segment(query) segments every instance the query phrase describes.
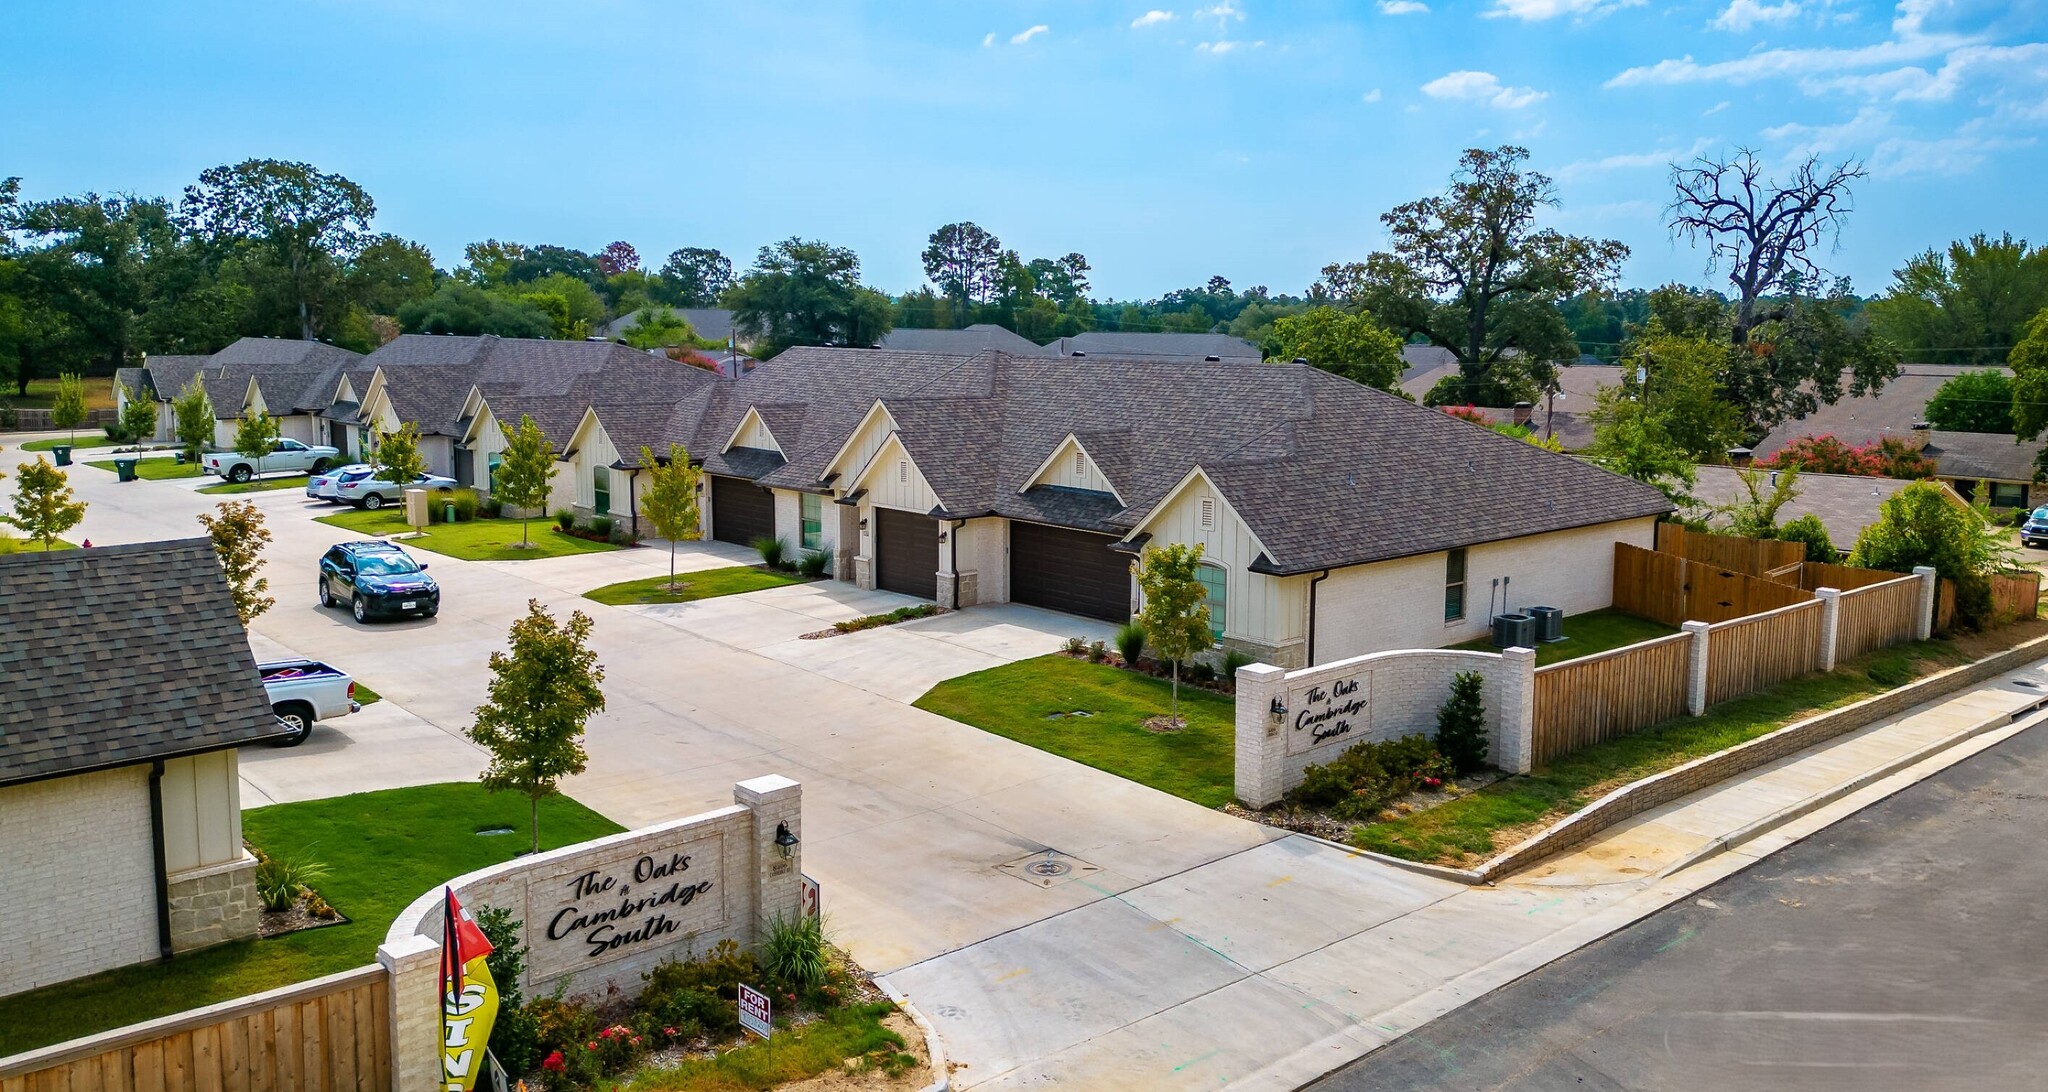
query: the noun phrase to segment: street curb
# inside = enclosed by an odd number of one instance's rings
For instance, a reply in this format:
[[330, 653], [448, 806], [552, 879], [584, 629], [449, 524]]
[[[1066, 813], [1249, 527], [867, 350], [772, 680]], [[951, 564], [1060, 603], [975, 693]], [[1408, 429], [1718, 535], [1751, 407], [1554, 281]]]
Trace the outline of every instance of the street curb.
[[[1716, 838], [1656, 874], [1656, 879], [1662, 879], [1755, 839], [1773, 830], [1931, 758], [1977, 736], [2019, 723], [2040, 713], [2048, 704], [2048, 697], [2030, 706], [1990, 718], [1898, 757], [1855, 777]], [[2043, 722], [2037, 718], [2029, 729]]]
[[1380, 864], [1471, 886], [1484, 886], [1490, 881], [1474, 871], [1408, 860], [1368, 850], [1304, 832], [1288, 832], [1294, 836], [1314, 841], [1354, 857], [1364, 858]]
[[898, 1008], [908, 1015], [923, 1033], [934, 1080], [918, 1092], [950, 1092], [950, 1073], [943, 1046], [933, 1026], [917, 1007], [912, 1003], [907, 995], [883, 978], [876, 978], [875, 983]]

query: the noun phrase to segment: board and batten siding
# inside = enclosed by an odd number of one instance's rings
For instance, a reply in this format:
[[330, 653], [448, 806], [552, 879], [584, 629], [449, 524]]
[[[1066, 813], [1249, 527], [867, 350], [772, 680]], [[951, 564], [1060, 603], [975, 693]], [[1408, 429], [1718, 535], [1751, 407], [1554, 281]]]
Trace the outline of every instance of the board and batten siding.
[[777, 444], [759, 415], [750, 411], [737, 433], [733, 442], [728, 448], [737, 447], [770, 450], [782, 453], [781, 446]]
[[488, 492], [490, 456], [502, 454], [509, 442], [504, 430], [494, 413], [486, 407], [477, 426], [475, 437], [471, 444], [472, 456], [472, 483], [480, 490]]
[[[1227, 572], [1224, 638], [1278, 649], [1301, 641], [1305, 634], [1305, 577], [1273, 577], [1249, 571], [1248, 567], [1262, 552], [1251, 532], [1225, 498], [1204, 478], [1195, 479], [1145, 525], [1155, 544], [1203, 545], [1203, 560], [1222, 566]], [[1205, 501], [1211, 518], [1204, 522]]]
[[230, 749], [192, 757], [167, 760], [162, 781], [166, 867], [170, 874], [240, 860], [243, 851], [236, 752]]
[[145, 764], [0, 788], [0, 959], [0, 997], [158, 957], [155, 869], [148, 789], [149, 765]]
[[568, 465], [573, 470], [575, 503], [579, 508], [592, 509], [595, 503], [594, 478], [599, 474], [608, 475], [611, 515], [627, 512], [624, 476], [610, 471], [610, 465], [618, 460], [618, 453], [600, 421], [596, 420]]
[[851, 481], [863, 472], [885, 443], [889, 441], [897, 427], [893, 419], [885, 410], [873, 414], [857, 431], [840, 457], [827, 470], [841, 473], [842, 480]]
[[856, 486], [867, 490], [865, 504], [924, 514], [939, 506], [940, 501], [917, 466], [899, 440], [890, 436], [875, 453], [873, 465], [856, 481]]
[[1060, 487], [1114, 494], [1116, 490], [1094, 461], [1077, 442], [1070, 438], [1064, 442], [1044, 469], [1030, 484]]
[[[1467, 547], [1464, 618], [1450, 623], [1444, 620], [1446, 551], [1334, 570], [1317, 590], [1315, 656], [1318, 663], [1401, 648], [1435, 648], [1484, 637], [1490, 632], [1489, 597], [1495, 612], [1539, 605], [1556, 606], [1569, 616], [1611, 606], [1615, 541], [1653, 548], [1655, 518], [1644, 517]], [[1494, 582], [1505, 577], [1507, 602], [1503, 604]]]

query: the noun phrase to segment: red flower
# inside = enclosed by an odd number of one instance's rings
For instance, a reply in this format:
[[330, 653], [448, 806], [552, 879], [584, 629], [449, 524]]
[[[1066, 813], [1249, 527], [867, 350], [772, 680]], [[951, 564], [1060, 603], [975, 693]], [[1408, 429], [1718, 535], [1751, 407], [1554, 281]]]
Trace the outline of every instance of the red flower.
[[563, 1072], [566, 1068], [566, 1062], [560, 1050], [554, 1050], [544, 1060], [542, 1064], [544, 1069], [553, 1072]]
[[596, 1051], [599, 1047], [599, 1042], [593, 1040], [586, 1044], [587, 1051]]
[[669, 1037], [673, 1037], [677, 1035], [677, 1030], [673, 1027], [663, 1027], [663, 1034]]

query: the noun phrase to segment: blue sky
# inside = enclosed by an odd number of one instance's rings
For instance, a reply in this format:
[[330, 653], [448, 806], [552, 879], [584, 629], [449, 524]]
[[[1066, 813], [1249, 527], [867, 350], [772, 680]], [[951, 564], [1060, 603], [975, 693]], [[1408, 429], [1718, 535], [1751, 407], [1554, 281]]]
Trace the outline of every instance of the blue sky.
[[1634, 248], [1624, 283], [1705, 282], [1701, 260], [1661, 227], [1669, 159], [1750, 144], [1780, 163], [1809, 151], [1867, 159], [1872, 171], [1831, 267], [1875, 292], [1907, 254], [1974, 232], [2008, 230], [2048, 244], [2048, 0], [1867, 3], [1850, 0], [1384, 0], [1350, 3], [1143, 0], [1139, 3], [664, 3], [651, 0], [224, 0], [203, 4], [14, 1], [0, 32], [0, 175], [20, 174], [31, 197], [92, 190], [174, 194], [207, 166], [254, 156], [306, 160], [361, 182], [379, 203], [378, 227], [427, 243], [442, 266], [457, 264], [463, 243], [488, 236], [593, 249], [623, 237], [654, 263], [678, 245], [717, 246], [743, 266], [759, 245], [796, 233], [855, 248], [870, 282], [896, 292], [922, 282], [917, 255], [937, 224], [972, 218], [1028, 257], [1085, 252], [1098, 296], [1148, 297], [1222, 273], [1239, 285], [1300, 292], [1329, 261], [1359, 259], [1384, 244], [1378, 213], [1440, 187], [1463, 147], [1520, 142], [1558, 183], [1557, 228], [1617, 238]]

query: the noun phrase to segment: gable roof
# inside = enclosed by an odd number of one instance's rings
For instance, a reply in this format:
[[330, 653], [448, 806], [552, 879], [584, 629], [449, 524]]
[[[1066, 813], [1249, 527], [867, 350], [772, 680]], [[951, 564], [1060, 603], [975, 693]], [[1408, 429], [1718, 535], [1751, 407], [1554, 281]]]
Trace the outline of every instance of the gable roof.
[[[1835, 548], [1845, 551], [1851, 548], [1864, 528], [1877, 520], [1881, 503], [1913, 483], [1909, 480], [1848, 475], [1801, 473], [1796, 481], [1796, 496], [1777, 512], [1779, 525], [1809, 514], [1816, 516], [1825, 527]], [[1726, 526], [1730, 517], [1713, 513], [1712, 509], [1748, 502], [1748, 496], [1736, 467], [1703, 465], [1697, 468], [1697, 483], [1691, 492], [1698, 503], [1687, 514], [1705, 515], [1712, 524]]]
[[176, 399], [208, 362], [209, 357], [200, 355], [146, 355], [143, 368], [148, 374], [158, 400], [168, 402]]
[[1257, 345], [1245, 339], [1225, 334], [1109, 331], [1092, 331], [1059, 339], [1047, 346], [1051, 355], [1070, 357], [1077, 351], [1093, 356], [1099, 354], [1127, 357], [1168, 357], [1199, 361], [1208, 356], [1217, 356], [1223, 361], [1262, 361], [1263, 354]]
[[[1757, 458], [1767, 458], [1791, 441], [1808, 436], [1832, 435], [1850, 445], [1862, 445], [1890, 435], [1911, 434], [1914, 424], [1923, 421], [1927, 403], [1943, 383], [1970, 369], [1932, 365], [1908, 364], [1881, 389], [1856, 398], [1847, 394], [1849, 376], [1845, 373], [1843, 381], [1844, 396], [1831, 405], [1821, 405], [1803, 417], [1789, 418], [1770, 431], [1753, 449]], [[2010, 375], [2010, 369], [1998, 368], [2000, 372]]]
[[272, 713], [224, 576], [208, 539], [196, 538], [51, 553], [30, 552], [0, 557], [0, 675], [9, 681], [0, 691], [0, 785], [215, 750], [285, 734]]
[[[720, 308], [684, 308], [670, 307], [671, 311], [689, 323], [700, 339], [728, 341], [733, 333], [732, 311]], [[605, 324], [598, 332], [607, 339], [623, 338], [628, 330], [639, 324], [641, 314], [651, 308], [642, 308], [618, 317]], [[652, 309], [659, 310], [662, 305], [655, 305]]]
[[1923, 434], [1926, 441], [1921, 450], [1923, 456], [1935, 462], [1937, 475], [1945, 478], [1993, 480], [2011, 482], [2032, 482], [2037, 460], [2045, 445], [2043, 441], [2022, 441], [2010, 434], [1928, 431]]
[[[582, 409], [603, 390], [634, 391], [647, 377], [688, 372], [715, 380], [711, 373], [667, 360], [663, 357], [609, 342], [415, 334], [399, 336], [364, 359], [383, 375], [387, 395], [399, 419], [418, 422], [423, 433], [458, 436], [463, 433], [461, 411], [471, 388], [482, 388], [500, 419], [517, 421], [513, 399], [586, 398], [573, 415], [580, 420]], [[601, 372], [613, 377], [597, 384], [587, 382]]]
[[909, 351], [971, 353], [986, 349], [996, 349], [1019, 355], [1050, 355], [1050, 351], [1008, 329], [993, 324], [981, 323], [955, 330], [895, 328], [881, 340], [879, 348]]

